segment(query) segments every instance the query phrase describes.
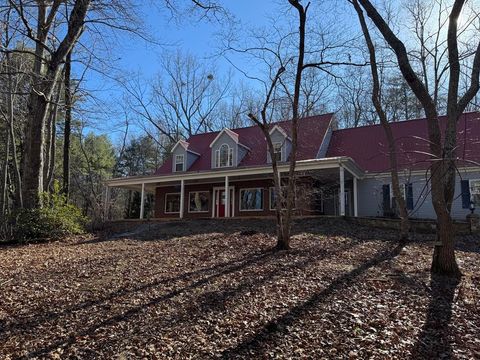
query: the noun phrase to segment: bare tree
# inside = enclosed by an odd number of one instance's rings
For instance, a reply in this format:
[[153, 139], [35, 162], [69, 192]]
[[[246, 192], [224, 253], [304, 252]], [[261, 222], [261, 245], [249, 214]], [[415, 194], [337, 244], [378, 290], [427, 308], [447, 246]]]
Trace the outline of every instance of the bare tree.
[[[267, 109], [271, 102], [271, 98], [278, 83], [280, 83], [282, 75], [287, 69], [282, 65], [278, 70], [272, 80], [266, 95], [265, 101], [260, 112], [261, 118], [257, 118], [253, 113], [249, 114], [250, 119], [256, 123], [260, 128], [265, 136], [267, 143], [272, 165], [274, 184], [277, 199], [276, 204], [277, 234], [277, 249], [285, 250], [290, 248], [290, 240], [291, 222], [293, 213], [295, 198], [295, 177], [296, 155], [298, 140], [298, 122], [300, 115], [299, 111], [300, 105], [300, 97], [302, 82], [302, 74], [305, 68], [304, 60], [305, 56], [305, 46], [307, 13], [310, 3], [304, 6], [297, 0], [288, 0], [291, 6], [295, 8], [298, 14], [299, 31], [298, 34], [298, 50], [295, 71], [294, 91], [291, 100], [292, 111], [291, 132], [291, 140], [292, 144], [289, 162], [289, 168], [286, 193], [282, 192], [282, 185], [273, 143], [270, 134], [270, 123], [267, 113]], [[286, 209], [281, 209], [285, 203]], [[284, 197], [287, 199], [283, 202]]]
[[459, 91], [461, 68], [459, 49], [459, 42], [458, 21], [466, 0], [455, 0], [449, 11], [448, 28], [446, 38], [448, 57], [448, 73], [447, 118], [445, 134], [442, 140], [441, 125], [439, 121], [437, 105], [435, 99], [428, 90], [425, 80], [419, 77], [412, 66], [412, 62], [404, 44], [393, 31], [374, 5], [368, 0], [358, 0], [367, 14], [396, 55], [399, 67], [402, 74], [412, 90], [421, 103], [426, 115], [428, 126], [428, 141], [430, 150], [431, 162], [430, 171], [431, 175], [432, 203], [437, 216], [437, 232], [438, 242], [434, 250], [431, 272], [456, 276], [461, 275], [455, 258], [453, 221], [451, 215], [451, 211], [455, 188], [456, 166], [456, 145], [457, 125], [459, 117], [479, 90], [480, 60], [480, 41], [470, 54], [472, 60], [469, 73], [469, 84], [467, 90], [460, 96]]

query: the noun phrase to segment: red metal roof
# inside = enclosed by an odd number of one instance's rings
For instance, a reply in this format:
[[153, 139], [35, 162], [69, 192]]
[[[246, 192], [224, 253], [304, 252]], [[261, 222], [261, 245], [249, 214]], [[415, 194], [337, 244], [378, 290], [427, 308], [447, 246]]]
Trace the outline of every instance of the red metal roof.
[[[388, 145], [382, 125], [370, 125], [361, 127], [337, 130], [333, 133], [326, 157], [349, 156], [364, 170], [370, 172], [383, 172], [390, 171], [390, 164], [388, 156]], [[430, 162], [426, 119], [411, 120], [391, 123], [392, 130], [396, 140], [397, 148], [399, 169], [405, 169], [420, 170], [429, 168]], [[457, 154], [459, 167], [480, 165], [480, 113], [476, 112], [462, 114], [459, 120], [457, 128]], [[440, 116], [440, 122], [443, 126], [443, 132], [446, 122], [446, 116]]]
[[[315, 159], [329, 125], [333, 117], [333, 113], [303, 118], [299, 120], [298, 133], [298, 141], [297, 160]], [[261, 130], [258, 126], [253, 126], [231, 130], [237, 134], [239, 138], [239, 143], [246, 146], [250, 149], [239, 165], [239, 167], [247, 167], [258, 166], [267, 164], [267, 147], [265, 138]], [[191, 165], [187, 172], [211, 170], [211, 149], [209, 145], [215, 138], [219, 132], [211, 132], [202, 134], [195, 135], [186, 140], [189, 144], [189, 149], [202, 155]], [[172, 173], [172, 161], [171, 157], [155, 172], [155, 175], [164, 175]], [[291, 131], [291, 121], [285, 121], [276, 123], [290, 135]]]

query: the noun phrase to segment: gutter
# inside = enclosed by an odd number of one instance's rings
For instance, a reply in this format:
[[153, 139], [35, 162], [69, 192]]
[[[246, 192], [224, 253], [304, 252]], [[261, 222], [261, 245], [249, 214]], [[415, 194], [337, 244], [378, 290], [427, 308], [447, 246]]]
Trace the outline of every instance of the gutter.
[[[155, 175], [128, 177], [110, 179], [105, 181], [105, 185], [114, 187], [119, 186], [158, 183], [185, 180], [209, 179], [227, 176], [269, 174], [273, 173], [271, 165], [266, 166], [239, 168], [225, 170], [185, 172], [181, 174]], [[316, 170], [334, 168], [343, 166], [357, 178], [363, 178], [365, 172], [349, 157], [333, 157], [319, 159], [301, 160], [296, 162], [296, 171]], [[279, 166], [280, 172], [286, 172], [289, 168], [289, 164], [284, 164]]]

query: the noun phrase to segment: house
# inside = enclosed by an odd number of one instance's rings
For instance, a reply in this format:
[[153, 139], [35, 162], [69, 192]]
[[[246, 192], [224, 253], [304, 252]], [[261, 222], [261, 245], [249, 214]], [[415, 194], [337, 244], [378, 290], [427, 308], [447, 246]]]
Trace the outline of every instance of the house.
[[[111, 179], [107, 183], [107, 187], [118, 187], [140, 191], [142, 195], [140, 216], [143, 217], [144, 200], [146, 191], [155, 194], [155, 218], [188, 218], [265, 216], [274, 214], [276, 195], [273, 187], [271, 161], [267, 148], [266, 139], [258, 126], [251, 126], [195, 135], [186, 140], [181, 140], [173, 147], [170, 158], [153, 174], [148, 176]], [[391, 185], [387, 140], [380, 124], [347, 129], [337, 129], [334, 113], [304, 118], [299, 120], [296, 174], [297, 178], [295, 211], [296, 215], [313, 215], [318, 214], [348, 216], [395, 216], [397, 211]], [[427, 137], [427, 123], [425, 118], [391, 123], [398, 150], [399, 175], [410, 216], [416, 218], [434, 218], [435, 214], [431, 202], [429, 175], [430, 160]], [[471, 200], [480, 205], [480, 113], [472, 112], [463, 114], [458, 122], [457, 141], [458, 173], [452, 213], [454, 218], [463, 219], [470, 212]], [[281, 175], [286, 178], [289, 166], [288, 162], [291, 150], [291, 121], [274, 123], [270, 130]], [[439, 120], [445, 125], [445, 116]]]

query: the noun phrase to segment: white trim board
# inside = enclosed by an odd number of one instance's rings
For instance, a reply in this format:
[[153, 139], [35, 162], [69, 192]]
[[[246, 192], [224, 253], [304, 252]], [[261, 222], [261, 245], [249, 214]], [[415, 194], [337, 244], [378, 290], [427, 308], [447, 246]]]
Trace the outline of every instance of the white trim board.
[[[243, 176], [267, 174], [273, 174], [272, 166], [268, 164], [263, 166], [239, 168], [191, 172], [185, 172], [181, 174], [172, 174], [156, 176], [154, 175], [129, 177], [112, 179], [105, 181], [106, 185], [111, 187], [133, 185], [145, 183], [146, 184], [151, 184], [184, 180], [202, 180], [220, 178], [227, 176]], [[351, 174], [359, 179], [363, 178], [364, 174], [362, 170], [358, 167], [352, 159], [348, 157], [332, 157], [334, 158], [313, 159], [296, 161], [296, 172], [304, 171], [337, 168], [341, 166], [345, 167]], [[289, 163], [278, 165], [279, 172], [289, 172]]]

